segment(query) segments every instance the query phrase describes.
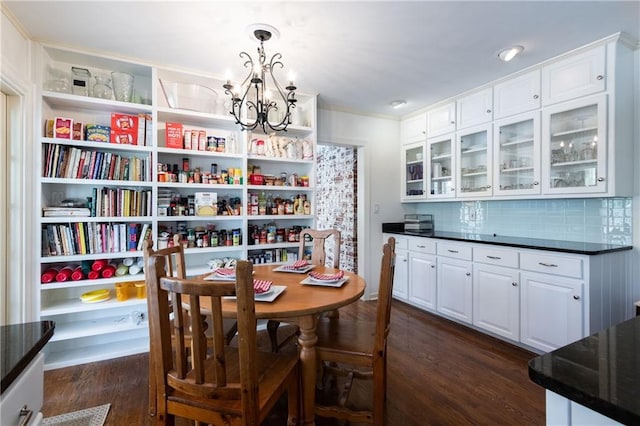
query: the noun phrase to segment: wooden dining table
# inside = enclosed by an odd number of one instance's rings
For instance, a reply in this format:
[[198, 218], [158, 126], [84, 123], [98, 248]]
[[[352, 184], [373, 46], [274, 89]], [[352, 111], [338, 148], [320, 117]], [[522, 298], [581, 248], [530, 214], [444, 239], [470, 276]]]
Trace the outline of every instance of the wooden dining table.
[[[363, 296], [366, 284], [364, 279], [356, 274], [345, 271], [344, 275], [349, 279], [339, 287], [331, 287], [320, 285], [307, 285], [300, 282], [308, 277], [306, 273], [283, 272], [274, 271], [278, 265], [254, 265], [254, 279], [259, 279], [272, 281], [274, 286], [286, 286], [283, 292], [272, 302], [256, 301], [255, 306], [256, 318], [277, 320], [298, 325], [300, 332], [298, 338], [302, 375], [302, 408], [303, 420], [302, 424], [311, 425], [315, 424], [314, 412], [315, 408], [315, 388], [317, 376], [317, 366], [315, 346], [317, 342], [316, 326], [319, 315], [324, 312], [333, 311], [356, 301]], [[231, 318], [236, 316], [236, 305], [234, 300], [228, 299], [222, 302], [223, 316]], [[325, 274], [336, 274], [337, 269], [316, 266], [313, 270]], [[203, 279], [211, 274], [203, 274], [198, 278]], [[206, 309], [206, 301], [203, 300], [202, 307]]]

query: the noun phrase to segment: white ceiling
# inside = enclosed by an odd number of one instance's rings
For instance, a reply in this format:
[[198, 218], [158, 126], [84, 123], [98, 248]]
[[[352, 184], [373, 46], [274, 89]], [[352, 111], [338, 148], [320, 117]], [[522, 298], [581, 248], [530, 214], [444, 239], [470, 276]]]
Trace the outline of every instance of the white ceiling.
[[[267, 56], [280, 51], [285, 68], [280, 79], [285, 81], [288, 70], [294, 70], [299, 91], [318, 94], [322, 106], [372, 114], [403, 115], [617, 32], [625, 32], [636, 40], [640, 40], [640, 1], [614, 1], [592, 2], [577, 1], [513, 2], [359, 1], [355, 2], [189, 1], [3, 1], [3, 3], [32, 39], [129, 57], [157, 64], [170, 64], [223, 76], [229, 70], [236, 80], [244, 77], [239, 52], [245, 50], [254, 56], [256, 45], [244, 30], [251, 24], [261, 22], [275, 26], [280, 32], [280, 40], [265, 43]], [[524, 53], [508, 64], [497, 60], [498, 50], [512, 44], [524, 45]], [[394, 99], [407, 99], [408, 105], [395, 111], [388, 105]]]

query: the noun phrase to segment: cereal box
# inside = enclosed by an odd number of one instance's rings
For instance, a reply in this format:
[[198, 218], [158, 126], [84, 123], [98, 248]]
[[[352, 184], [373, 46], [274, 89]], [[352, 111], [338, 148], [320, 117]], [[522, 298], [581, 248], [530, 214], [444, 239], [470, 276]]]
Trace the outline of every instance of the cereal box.
[[183, 127], [181, 123], [166, 122], [166, 148], [174, 148], [183, 149], [183, 137], [182, 135], [183, 131]]
[[84, 132], [84, 128], [83, 123], [76, 121], [73, 124], [72, 139], [75, 140], [83, 140]]
[[110, 143], [137, 145], [138, 135], [138, 122], [139, 118], [137, 115], [133, 115], [116, 113], [111, 113], [111, 128]]
[[86, 137], [86, 141], [103, 142], [109, 142], [111, 132], [111, 128], [108, 126], [104, 126], [92, 124], [88, 124], [85, 129]]
[[195, 192], [194, 202], [195, 206], [195, 216], [213, 216], [217, 215], [217, 193], [213, 192]]
[[67, 139], [72, 139], [73, 120], [69, 118], [56, 117], [54, 120], [54, 138]]

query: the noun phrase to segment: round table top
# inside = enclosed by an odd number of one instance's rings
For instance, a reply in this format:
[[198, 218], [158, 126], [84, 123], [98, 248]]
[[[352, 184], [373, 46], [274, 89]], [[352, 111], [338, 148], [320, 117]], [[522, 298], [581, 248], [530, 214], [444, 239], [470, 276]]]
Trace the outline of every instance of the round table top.
[[[300, 284], [308, 275], [304, 273], [283, 272], [273, 271], [279, 265], [256, 265], [253, 267], [254, 273], [254, 278], [272, 281], [274, 286], [286, 286], [285, 290], [272, 302], [256, 301], [255, 306], [256, 318], [260, 319], [279, 318], [289, 318], [315, 314], [333, 310], [357, 301], [363, 295], [366, 286], [364, 278], [350, 272], [345, 271], [345, 276], [349, 280], [339, 287]], [[233, 300], [225, 299], [222, 304], [223, 315], [236, 316], [236, 305]], [[317, 266], [313, 270], [320, 273], [333, 274], [339, 270]]]

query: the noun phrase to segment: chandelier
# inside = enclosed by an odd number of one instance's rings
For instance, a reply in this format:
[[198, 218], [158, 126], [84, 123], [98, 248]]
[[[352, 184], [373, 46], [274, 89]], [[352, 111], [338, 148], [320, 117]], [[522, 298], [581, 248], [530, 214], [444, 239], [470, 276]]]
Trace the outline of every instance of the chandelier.
[[[243, 130], [252, 130], [260, 126], [265, 133], [271, 131], [286, 131], [287, 127], [291, 121], [291, 111], [296, 105], [295, 92], [296, 88], [291, 80], [284, 90], [273, 75], [275, 67], [283, 68], [284, 66], [280, 60], [282, 55], [276, 52], [267, 63], [263, 44], [272, 37], [272, 32], [278, 32], [275, 28], [260, 24], [253, 32], [255, 38], [260, 41], [256, 63], [247, 52], [241, 52], [240, 57], [246, 59], [244, 67], [249, 69], [249, 73], [241, 85], [236, 88], [228, 79], [223, 86], [226, 94], [230, 96], [232, 102], [231, 113]], [[246, 116], [243, 121], [243, 111]]]

